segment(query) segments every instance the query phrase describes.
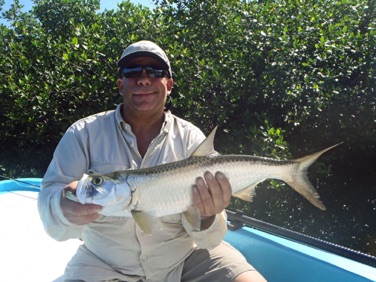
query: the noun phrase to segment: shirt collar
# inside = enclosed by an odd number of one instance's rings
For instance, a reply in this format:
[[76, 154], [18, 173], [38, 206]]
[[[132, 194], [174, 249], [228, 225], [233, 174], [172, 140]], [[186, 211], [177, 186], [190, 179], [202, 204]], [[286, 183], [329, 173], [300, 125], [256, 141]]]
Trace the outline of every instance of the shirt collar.
[[168, 111], [164, 113], [165, 119], [164, 123], [163, 123], [161, 131], [165, 131], [163, 132], [168, 133], [170, 130], [172, 126], [173, 122], [173, 116], [171, 112], [169, 111]]
[[129, 126], [123, 119], [121, 114], [122, 104], [119, 104], [116, 109], [115, 112], [115, 118], [116, 122], [120, 127], [120, 128], [124, 130], [128, 128], [129, 128]]

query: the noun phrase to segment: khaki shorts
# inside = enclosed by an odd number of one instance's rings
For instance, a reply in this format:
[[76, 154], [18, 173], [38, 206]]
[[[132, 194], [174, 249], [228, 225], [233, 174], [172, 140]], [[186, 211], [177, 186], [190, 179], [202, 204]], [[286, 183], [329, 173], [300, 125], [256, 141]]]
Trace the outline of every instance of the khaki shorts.
[[[223, 241], [220, 245], [215, 248], [210, 250], [202, 249], [196, 249], [186, 258], [182, 267], [181, 282], [222, 282], [231, 281], [240, 274], [246, 271], [255, 271], [255, 269], [249, 264], [241, 253], [229, 244]], [[126, 280], [117, 278], [109, 280], [103, 277], [113, 276], [124, 276], [115, 272], [114, 269], [102, 262], [101, 262], [84, 247], [82, 252], [87, 254], [86, 259], [86, 263], [75, 267], [76, 272], [82, 274], [83, 271], [99, 272], [96, 276], [98, 280], [96, 281], [117, 282], [126, 282]], [[81, 279], [65, 279], [64, 282], [75, 282], [82, 281], [91, 282], [90, 278], [88, 281]], [[131, 279], [128, 281], [145, 281], [137, 279]], [[155, 278], [153, 281], [161, 281]], [[169, 282], [173, 280], [166, 278]]]
[[211, 250], [201, 249], [195, 250], [185, 261], [182, 275], [181, 282], [199, 282], [204, 281], [208, 282], [212, 281], [219, 282], [231, 281], [240, 274], [246, 271], [255, 271], [254, 267], [250, 265], [239, 251], [226, 242], [222, 242], [219, 246]]

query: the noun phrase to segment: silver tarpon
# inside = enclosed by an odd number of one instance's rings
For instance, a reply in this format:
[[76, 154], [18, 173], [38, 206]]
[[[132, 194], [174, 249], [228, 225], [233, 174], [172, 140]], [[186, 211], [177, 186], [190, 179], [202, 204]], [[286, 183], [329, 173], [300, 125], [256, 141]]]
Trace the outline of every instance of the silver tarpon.
[[307, 169], [320, 155], [339, 144], [332, 146], [310, 155], [301, 158], [289, 160], [280, 160], [244, 155], [219, 155], [214, 149], [213, 144], [216, 127], [189, 158], [183, 160], [144, 169], [120, 171], [107, 174], [85, 174], [77, 185], [76, 196], [69, 196], [82, 204], [89, 203], [99, 204], [104, 207], [101, 213], [108, 216], [132, 216], [140, 227], [147, 233], [151, 233], [153, 228], [153, 218], [180, 213], [197, 229], [200, 230], [200, 216], [198, 210], [192, 207], [192, 186], [198, 176], [202, 176], [207, 171], [214, 173], [220, 171], [229, 179], [232, 187], [232, 195], [246, 201], [251, 201], [255, 192], [255, 185], [267, 179], [277, 179], [285, 182], [319, 209], [325, 210], [324, 204], [319, 200], [319, 196], [307, 176]]

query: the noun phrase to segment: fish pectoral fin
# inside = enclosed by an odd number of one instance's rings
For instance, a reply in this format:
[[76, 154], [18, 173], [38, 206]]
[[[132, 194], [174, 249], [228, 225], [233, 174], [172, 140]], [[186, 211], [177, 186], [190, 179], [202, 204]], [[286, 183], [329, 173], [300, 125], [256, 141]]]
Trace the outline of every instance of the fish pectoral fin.
[[190, 207], [189, 209], [184, 212], [183, 211], [183, 215], [188, 222], [194, 229], [194, 230], [199, 231], [201, 228], [201, 217], [199, 209], [194, 207]]
[[234, 197], [241, 199], [248, 202], [252, 202], [255, 194], [255, 188], [259, 182], [255, 184], [254, 184], [243, 189], [233, 194]]
[[155, 213], [154, 211], [150, 211], [146, 212], [144, 211], [132, 210], [131, 213], [134, 219], [137, 224], [141, 229], [143, 231], [147, 234], [152, 234], [152, 232], [155, 220]]
[[193, 153], [192, 156], [206, 156], [217, 153], [214, 148], [214, 139], [218, 126], [216, 126], [209, 135], [197, 148]]

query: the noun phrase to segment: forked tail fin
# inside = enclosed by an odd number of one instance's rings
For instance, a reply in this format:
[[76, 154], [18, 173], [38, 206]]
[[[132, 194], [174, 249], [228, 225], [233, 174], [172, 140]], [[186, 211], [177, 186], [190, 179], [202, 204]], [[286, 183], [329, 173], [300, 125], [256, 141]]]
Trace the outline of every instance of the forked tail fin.
[[319, 198], [319, 195], [309, 180], [307, 175], [307, 171], [310, 165], [312, 165], [322, 154], [331, 149], [337, 146], [342, 143], [339, 143], [335, 145], [327, 148], [320, 151], [304, 157], [293, 160], [297, 164], [297, 168], [294, 174], [290, 176], [291, 178], [283, 180], [289, 185], [296, 191], [306, 198], [310, 202], [315, 206], [322, 210], [326, 210], [325, 206]]

